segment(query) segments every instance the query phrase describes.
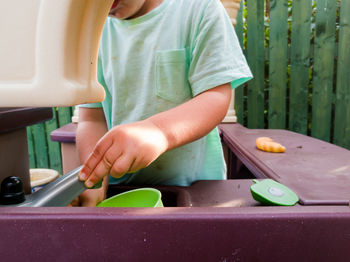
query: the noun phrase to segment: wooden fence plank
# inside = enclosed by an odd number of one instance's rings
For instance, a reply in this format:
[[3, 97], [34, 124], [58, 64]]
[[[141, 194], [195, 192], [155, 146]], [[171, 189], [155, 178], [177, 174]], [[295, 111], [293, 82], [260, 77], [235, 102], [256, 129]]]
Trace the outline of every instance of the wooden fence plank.
[[45, 122], [46, 133], [46, 137], [48, 148], [47, 152], [49, 159], [49, 165], [50, 169], [52, 169], [57, 170], [61, 175], [62, 173], [62, 168], [61, 153], [60, 146], [59, 142], [57, 142], [51, 141], [50, 136], [51, 132], [58, 128], [57, 121], [57, 112], [56, 108], [52, 108], [53, 112], [53, 118], [50, 120]]
[[[237, 120], [240, 124], [244, 124], [244, 90], [245, 86], [241, 86], [235, 89], [235, 108], [237, 119]], [[244, 6], [243, 1], [241, 1], [240, 6], [240, 8], [238, 12], [236, 20], [237, 20], [237, 23], [235, 27], [235, 30], [241, 46], [243, 50], [243, 10]]]
[[340, 19], [339, 42], [338, 52], [337, 71], [336, 97], [335, 106], [334, 136], [333, 141], [336, 144], [344, 147], [350, 149], [350, 80], [350, 75], [349, 71], [350, 65], [350, 1], [345, 1], [341, 1]]
[[288, 25], [287, 21], [288, 15], [288, 0], [270, 0], [270, 24], [269, 47], [269, 85], [268, 118], [268, 128], [283, 129], [286, 127], [286, 99], [287, 77], [287, 67]]
[[294, 0], [292, 10], [291, 60], [290, 62], [291, 68], [290, 79], [289, 102], [289, 129], [298, 133], [307, 134], [308, 120], [308, 101], [309, 79], [310, 41], [311, 27], [312, 1], [298, 0]]
[[67, 107], [63, 108], [53, 108], [53, 119], [45, 122], [27, 127], [27, 136], [29, 156], [30, 168], [49, 168], [54, 169], [61, 173], [62, 173], [62, 163], [60, 147], [59, 143], [51, 141], [50, 137], [50, 133], [54, 130], [71, 122], [72, 111], [72, 107]]
[[32, 131], [30, 126], [29, 126], [26, 128], [27, 132], [27, 138], [28, 148], [29, 164], [30, 168], [34, 168], [36, 167], [35, 154], [34, 148], [33, 141]]
[[264, 128], [264, 83], [265, 73], [264, 66], [265, 61], [264, 46], [264, 0], [255, 0], [253, 1], [247, 1], [247, 6], [248, 10], [247, 15], [247, 60], [253, 74], [254, 78], [248, 82], [247, 102], [248, 118], [248, 128]]
[[317, 2], [316, 25], [316, 30], [314, 48], [313, 84], [312, 105], [312, 123], [311, 134], [312, 136], [326, 141], [330, 141], [333, 94], [334, 63], [335, 47], [335, 29], [337, 5], [337, 1], [319, 0]]
[[36, 167], [39, 168], [49, 168], [49, 160], [47, 152], [47, 143], [46, 138], [45, 127], [44, 123], [40, 123], [32, 126], [32, 129], [33, 137], [36, 162]]
[[240, 44], [243, 50], [244, 47], [243, 44], [244, 34], [243, 36], [244, 32], [243, 27], [244, 27], [243, 14], [244, 5], [243, 0], [242, 0], [240, 4], [240, 9], [238, 11], [236, 19], [237, 23], [235, 27], [235, 30]]
[[60, 107], [62, 108], [58, 108], [58, 121], [59, 127], [61, 127], [71, 122], [72, 111], [71, 107]]

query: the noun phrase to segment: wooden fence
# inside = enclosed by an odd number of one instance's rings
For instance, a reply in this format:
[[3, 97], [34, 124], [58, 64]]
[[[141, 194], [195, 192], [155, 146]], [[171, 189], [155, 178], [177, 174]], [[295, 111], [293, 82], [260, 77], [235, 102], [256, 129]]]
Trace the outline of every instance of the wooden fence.
[[[237, 88], [235, 95], [235, 107], [239, 123], [251, 128], [262, 128], [285, 129], [312, 136], [350, 149], [350, 1], [344, 0], [244, 0], [238, 13], [236, 31], [247, 58], [250, 67], [254, 75], [254, 79], [244, 86]], [[49, 135], [51, 131], [70, 122], [73, 108], [53, 108], [54, 118], [48, 122], [28, 127], [28, 141], [31, 167], [43, 167], [55, 169], [62, 172], [59, 143], [50, 141]]]
[[61, 152], [59, 143], [51, 141], [50, 137], [50, 133], [54, 130], [67, 124], [71, 122], [72, 112], [73, 114], [73, 108], [67, 107], [65, 108], [53, 108], [53, 118], [50, 120], [43, 123], [38, 124], [27, 127], [28, 146], [29, 158], [29, 163], [31, 168], [47, 168], [54, 169], [58, 171], [62, 174], [62, 167]]
[[246, 0], [241, 3], [241, 7], [237, 20], [236, 30], [241, 43], [245, 50], [248, 62], [255, 77], [247, 85], [236, 90], [235, 107], [239, 122], [250, 128], [263, 128], [286, 129], [305, 134], [345, 147], [350, 149], [350, 1], [344, 0], [292, 0], [272, 0], [268, 1], [258, 0]]

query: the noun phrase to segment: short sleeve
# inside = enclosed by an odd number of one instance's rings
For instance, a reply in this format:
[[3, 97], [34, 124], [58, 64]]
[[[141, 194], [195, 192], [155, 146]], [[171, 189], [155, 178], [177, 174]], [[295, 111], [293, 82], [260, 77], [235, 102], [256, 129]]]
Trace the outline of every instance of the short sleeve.
[[252, 78], [252, 75], [242, 51], [234, 29], [224, 7], [219, 0], [211, 0], [206, 7], [202, 10], [197, 22], [198, 26], [194, 31], [195, 36], [192, 41], [190, 49], [189, 81], [192, 87], [192, 91], [194, 96], [213, 87], [227, 83], [231, 83], [231, 87], [234, 88], [242, 84]]
[[99, 102], [100, 103], [94, 103], [82, 104], [78, 105], [78, 107], [87, 108], [101, 108], [102, 106], [103, 105]]

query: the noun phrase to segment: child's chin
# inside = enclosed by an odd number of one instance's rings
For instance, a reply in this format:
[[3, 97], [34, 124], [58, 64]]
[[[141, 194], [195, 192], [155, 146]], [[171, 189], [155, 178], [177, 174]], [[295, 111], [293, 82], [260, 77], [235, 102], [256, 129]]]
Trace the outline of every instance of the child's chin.
[[118, 12], [116, 12], [112, 14], [113, 16], [117, 18], [123, 20], [128, 18], [126, 17], [122, 14]]

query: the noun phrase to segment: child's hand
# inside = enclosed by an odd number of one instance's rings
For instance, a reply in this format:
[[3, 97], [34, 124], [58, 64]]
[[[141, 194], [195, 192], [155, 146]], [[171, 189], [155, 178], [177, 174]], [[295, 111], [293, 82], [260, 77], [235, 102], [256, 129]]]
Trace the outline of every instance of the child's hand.
[[102, 201], [106, 199], [106, 195], [108, 187], [108, 177], [106, 177], [103, 182], [101, 187], [97, 189], [90, 189], [86, 190], [71, 202], [68, 206], [75, 206], [94, 207]]
[[164, 133], [152, 122], [148, 120], [138, 122], [117, 126], [110, 130], [97, 144], [93, 152], [85, 163], [79, 176], [82, 181], [86, 181], [85, 186], [90, 188], [108, 174], [116, 178], [122, 177], [125, 173], [134, 172], [149, 165], [168, 149], [168, 142]]
[[89, 189], [85, 191], [71, 202], [68, 206], [75, 207], [83, 206], [86, 207], [97, 207], [95, 206], [106, 198], [106, 194], [104, 190], [96, 189]]

